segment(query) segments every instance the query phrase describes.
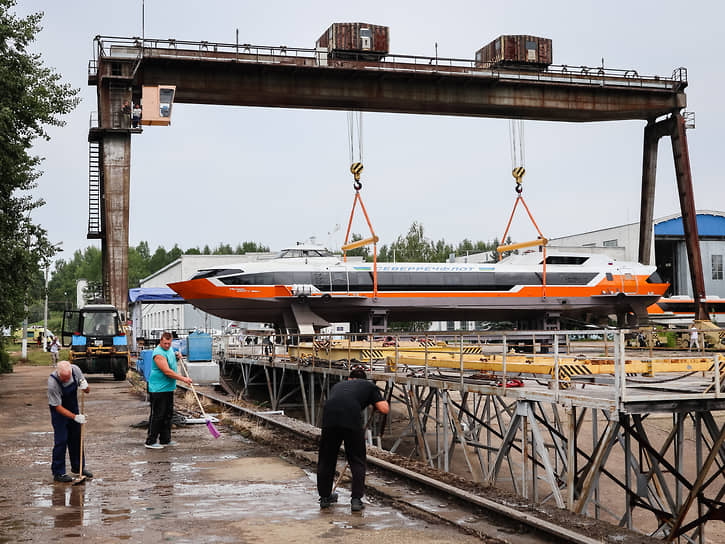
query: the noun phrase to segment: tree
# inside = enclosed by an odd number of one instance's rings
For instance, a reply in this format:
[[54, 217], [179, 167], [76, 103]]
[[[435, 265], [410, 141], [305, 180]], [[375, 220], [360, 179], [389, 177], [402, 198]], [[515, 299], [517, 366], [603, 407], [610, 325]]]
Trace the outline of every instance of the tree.
[[61, 116], [70, 112], [78, 103], [78, 90], [62, 83], [59, 75], [44, 66], [40, 55], [30, 53], [28, 49], [41, 27], [42, 13], [35, 13], [21, 20], [11, 12], [16, 0], [0, 0], [0, 327], [15, 327], [23, 317], [27, 289], [35, 283], [56, 249], [48, 242], [46, 231], [31, 221], [30, 213], [45, 203], [40, 199], [35, 200], [27, 193], [37, 186], [41, 158], [28, 153], [36, 139], [50, 139], [44, 127], [65, 125]]
[[48, 241], [44, 230], [31, 222], [29, 212], [43, 204], [42, 200], [34, 201], [23, 192], [35, 188], [40, 173], [37, 169], [41, 159], [27, 154], [33, 142], [38, 137], [48, 139], [43, 125], [63, 125], [58, 115], [70, 111], [77, 101], [73, 97], [77, 92], [57, 83], [59, 77], [43, 67], [39, 56], [27, 53], [26, 49], [39, 28], [40, 13], [19, 21], [8, 12], [15, 2], [1, 0], [0, 5], [0, 138], [0, 277], [0, 324], [7, 325], [14, 324], [21, 316], [26, 289], [32, 288], [38, 296], [42, 293], [42, 269], [54, 252]]

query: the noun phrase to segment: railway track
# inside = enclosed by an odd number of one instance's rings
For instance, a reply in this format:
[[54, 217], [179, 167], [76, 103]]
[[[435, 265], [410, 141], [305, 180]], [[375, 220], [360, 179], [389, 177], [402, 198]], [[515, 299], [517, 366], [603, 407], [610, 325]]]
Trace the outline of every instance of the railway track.
[[[588, 518], [578, 517], [559, 509], [533, 506], [516, 499], [505, 504], [490, 499], [453, 484], [442, 481], [423, 472], [404, 467], [399, 464], [410, 464], [405, 458], [398, 458], [405, 463], [392, 462], [397, 457], [375, 447], [368, 450], [368, 464], [376, 467], [376, 474], [369, 474], [365, 485], [377, 494], [387, 498], [403, 509], [416, 512], [420, 515], [453, 524], [466, 533], [477, 535], [490, 542], [527, 543], [550, 542], [580, 544], [601, 544], [605, 534], [624, 544], [642, 544], [656, 540]], [[278, 412], [257, 411], [234, 403], [211, 391], [197, 388], [197, 393], [227, 411], [241, 415], [258, 423], [262, 423], [282, 433], [308, 444], [314, 444], [319, 440], [320, 429]], [[401, 490], [401, 487], [415, 485], [426, 494], [438, 499], [431, 502]], [[295, 449], [292, 454], [306, 464], [316, 463], [316, 453]], [[449, 474], [445, 474], [447, 480], [456, 481], [457, 477], [448, 478]], [[591, 534], [601, 534], [602, 538], [592, 538]], [[559, 522], [568, 517], [566, 526]]]

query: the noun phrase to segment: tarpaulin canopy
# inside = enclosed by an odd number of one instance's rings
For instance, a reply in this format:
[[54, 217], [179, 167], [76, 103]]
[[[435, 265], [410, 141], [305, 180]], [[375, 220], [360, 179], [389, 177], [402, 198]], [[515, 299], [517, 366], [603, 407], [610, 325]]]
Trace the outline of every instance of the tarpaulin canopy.
[[129, 289], [129, 303], [135, 303], [137, 302], [159, 304], [157, 303], [176, 303], [174, 304], [184, 303], [184, 299], [174, 291], [167, 287], [149, 287], [145, 288], [135, 288]]

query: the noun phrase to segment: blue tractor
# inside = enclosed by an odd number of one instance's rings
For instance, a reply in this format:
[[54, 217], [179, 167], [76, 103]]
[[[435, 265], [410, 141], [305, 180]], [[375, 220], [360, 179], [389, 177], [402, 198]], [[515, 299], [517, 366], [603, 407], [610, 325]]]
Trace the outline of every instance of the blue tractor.
[[126, 332], [118, 311], [114, 306], [105, 304], [91, 304], [77, 310], [66, 310], [63, 315], [62, 334], [62, 346], [70, 348], [70, 362], [77, 365], [85, 373], [91, 374], [98, 373], [110, 373], [119, 381], [125, 379], [129, 364], [129, 350]]

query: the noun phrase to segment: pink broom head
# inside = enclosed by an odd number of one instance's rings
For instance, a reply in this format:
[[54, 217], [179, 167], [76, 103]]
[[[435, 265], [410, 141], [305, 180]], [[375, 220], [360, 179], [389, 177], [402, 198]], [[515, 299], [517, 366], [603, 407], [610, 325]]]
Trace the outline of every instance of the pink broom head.
[[211, 420], [207, 418], [206, 422], [207, 428], [208, 426], [209, 431], [214, 438], [217, 439], [221, 436], [219, 432], [216, 428]]

